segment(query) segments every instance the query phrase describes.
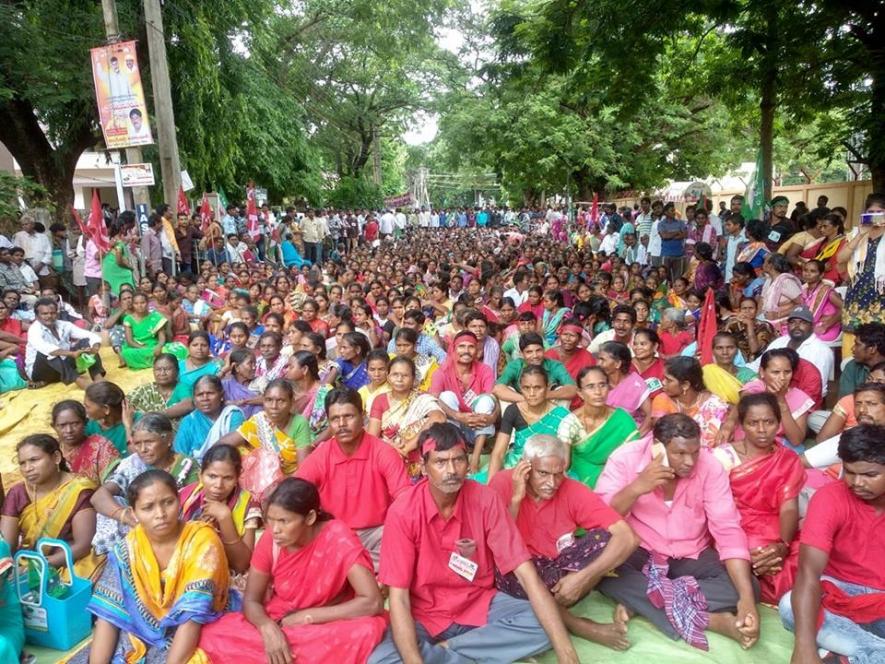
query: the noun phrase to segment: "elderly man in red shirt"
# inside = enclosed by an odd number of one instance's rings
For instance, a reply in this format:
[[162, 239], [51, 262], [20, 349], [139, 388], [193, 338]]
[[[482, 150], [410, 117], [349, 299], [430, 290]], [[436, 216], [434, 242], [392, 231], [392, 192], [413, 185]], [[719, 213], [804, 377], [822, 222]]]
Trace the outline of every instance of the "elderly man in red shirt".
[[726, 472], [708, 449], [700, 449], [700, 428], [687, 414], [667, 414], [655, 423], [653, 441], [645, 439], [623, 445], [610, 456], [595, 489], [627, 522], [641, 539], [641, 545], [617, 571], [617, 578], [602, 579], [599, 590], [632, 611], [645, 617], [674, 640], [681, 637], [696, 648], [707, 649], [706, 628], [737, 640], [746, 649], [758, 641], [760, 625], [756, 604], [760, 587], [751, 573], [748, 540], [742, 528]]
[[384, 522], [388, 509], [396, 497], [411, 486], [400, 454], [391, 446], [364, 431], [363, 401], [357, 391], [343, 387], [334, 389], [326, 396], [325, 406], [332, 436], [309, 455], [296, 472], [296, 476], [307, 480], [317, 486], [323, 508], [353, 529], [371, 555], [377, 571]]
[[[417, 663], [436, 664], [460, 664], [473, 661], [510, 663], [547, 650], [551, 644], [560, 662], [579, 662], [554, 601], [531, 563], [531, 556], [505, 506], [492, 489], [466, 479], [468, 468], [467, 448], [462, 433], [452, 423], [436, 423], [419, 436], [426, 478], [401, 495], [390, 509], [385, 523], [379, 580], [390, 587], [391, 629], [370, 657], [369, 664]], [[504, 574], [513, 572], [528, 597], [528, 601], [495, 590], [495, 569]]]
[[[566, 628], [573, 634], [618, 650], [626, 650], [630, 644], [627, 638], [628, 612], [622, 606], [616, 609], [613, 623], [603, 624], [571, 614], [568, 608], [586, 596], [606, 574], [623, 563], [640, 543], [621, 515], [604, 503], [587, 485], [564, 476], [569, 458], [567, 445], [554, 436], [539, 433], [529, 438], [525, 445], [522, 458], [513, 469], [500, 471], [488, 483], [508, 507], [532, 555], [532, 561], [542, 580], [553, 593]], [[524, 591], [513, 573], [497, 577], [497, 588], [516, 597], [525, 597]], [[575, 537], [577, 529], [585, 529], [586, 535]]]

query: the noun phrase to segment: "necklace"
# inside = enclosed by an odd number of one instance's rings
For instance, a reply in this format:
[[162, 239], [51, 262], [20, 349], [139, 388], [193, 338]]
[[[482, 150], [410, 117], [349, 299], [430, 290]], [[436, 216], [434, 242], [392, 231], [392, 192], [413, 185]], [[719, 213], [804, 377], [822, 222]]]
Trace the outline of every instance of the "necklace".
[[695, 399], [691, 404], [687, 405], [683, 404], [681, 400], [677, 398], [676, 401], [677, 408], [680, 413], [683, 413], [687, 410], [691, 410], [695, 408], [701, 400], [702, 395], [700, 392]]

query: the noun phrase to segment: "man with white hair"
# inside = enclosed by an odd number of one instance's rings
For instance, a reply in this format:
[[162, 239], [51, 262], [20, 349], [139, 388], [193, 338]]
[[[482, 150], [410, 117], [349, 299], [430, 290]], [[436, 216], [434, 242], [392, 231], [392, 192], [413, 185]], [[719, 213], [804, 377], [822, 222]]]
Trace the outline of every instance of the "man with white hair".
[[[565, 477], [568, 460], [567, 445], [554, 436], [539, 433], [526, 442], [522, 459], [514, 469], [499, 471], [488, 485], [504, 500], [532, 556], [532, 561], [540, 577], [555, 596], [564, 625], [573, 634], [618, 650], [625, 650], [630, 646], [627, 636], [628, 611], [620, 604], [614, 611], [614, 623], [604, 624], [573, 615], [568, 608], [590, 593], [603, 576], [626, 561], [640, 542], [621, 515], [607, 505], [586, 485]], [[514, 574], [499, 575], [495, 580], [498, 588], [515, 597], [526, 597]], [[581, 527], [587, 534], [576, 538], [573, 533]]]

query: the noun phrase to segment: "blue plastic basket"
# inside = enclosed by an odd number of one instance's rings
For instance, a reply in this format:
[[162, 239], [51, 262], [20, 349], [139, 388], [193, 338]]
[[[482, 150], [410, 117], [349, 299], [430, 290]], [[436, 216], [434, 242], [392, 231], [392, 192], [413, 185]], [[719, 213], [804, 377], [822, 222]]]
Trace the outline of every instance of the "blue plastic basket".
[[[92, 581], [74, 575], [73, 555], [69, 545], [60, 539], [42, 538], [37, 541], [35, 550], [21, 550], [15, 554], [15, 582], [23, 613], [26, 643], [62, 651], [68, 650], [81, 641], [91, 632], [91, 616], [86, 609], [92, 594]], [[59, 577], [59, 582], [68, 587], [61, 598], [49, 596], [48, 587], [50, 566], [44, 554], [45, 548], [60, 548], [64, 551], [67, 569], [70, 574], [70, 582]], [[33, 592], [29, 589], [27, 568], [23, 563], [33, 561], [40, 576], [39, 588]]]

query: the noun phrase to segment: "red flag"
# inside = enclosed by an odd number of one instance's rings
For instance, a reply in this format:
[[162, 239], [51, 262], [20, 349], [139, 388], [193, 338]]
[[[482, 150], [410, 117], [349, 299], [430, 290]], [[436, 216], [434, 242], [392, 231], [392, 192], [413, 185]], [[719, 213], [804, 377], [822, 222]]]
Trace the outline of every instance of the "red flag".
[[704, 303], [701, 310], [700, 322], [698, 328], [697, 340], [700, 362], [702, 366], [713, 362], [712, 350], [714, 337], [717, 333], [717, 319], [714, 293], [713, 289], [707, 289]]
[[252, 238], [257, 240], [260, 234], [259, 225], [259, 218], [254, 183], [250, 182], [247, 186], [247, 205], [246, 209], [247, 229]]
[[98, 248], [100, 252], [107, 252], [110, 248], [110, 239], [104, 221], [100, 198], [97, 189], [93, 189], [93, 193], [91, 209], [88, 225], [88, 234]]
[[80, 215], [76, 209], [71, 205], [71, 214], [78, 226], [82, 235], [87, 238], [90, 238], [89, 233], [87, 228]]
[[592, 202], [590, 214], [590, 222], [594, 225], [598, 223], [599, 217], [598, 192], [594, 192]]
[[206, 233], [208, 229], [213, 217], [207, 194], [204, 192], [200, 208], [201, 232]]
[[191, 212], [189, 203], [185, 193], [182, 187], [180, 185], [178, 196], [177, 206], [177, 210], [178, 214], [183, 214], [189, 217]]

